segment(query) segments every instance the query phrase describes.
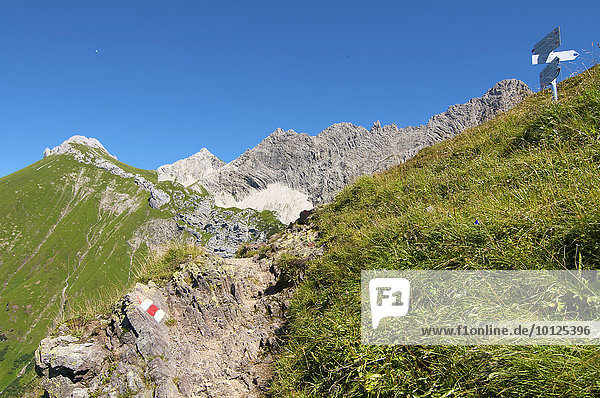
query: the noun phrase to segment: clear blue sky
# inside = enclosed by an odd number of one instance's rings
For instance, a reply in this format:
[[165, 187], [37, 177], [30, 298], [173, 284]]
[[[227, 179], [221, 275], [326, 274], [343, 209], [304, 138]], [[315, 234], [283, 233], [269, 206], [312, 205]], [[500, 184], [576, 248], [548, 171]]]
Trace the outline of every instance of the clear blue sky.
[[[557, 25], [562, 27], [563, 49], [590, 50], [600, 41], [600, 1], [361, 1], [220, 1], [29, 1], [1, 1], [0, 6], [0, 177], [40, 160], [44, 148], [56, 146], [74, 133], [98, 138], [110, 152], [129, 165], [150, 169], [186, 157], [205, 147], [225, 161], [230, 161], [280, 127], [314, 135], [333, 123], [346, 121], [369, 128], [375, 120], [401, 126], [425, 124], [430, 116], [483, 93], [501, 78], [520, 78], [537, 91], [540, 67], [530, 65], [531, 46]], [[594, 58], [583, 54], [579, 62], [564, 66], [561, 79], [584, 64], [591, 65]]]

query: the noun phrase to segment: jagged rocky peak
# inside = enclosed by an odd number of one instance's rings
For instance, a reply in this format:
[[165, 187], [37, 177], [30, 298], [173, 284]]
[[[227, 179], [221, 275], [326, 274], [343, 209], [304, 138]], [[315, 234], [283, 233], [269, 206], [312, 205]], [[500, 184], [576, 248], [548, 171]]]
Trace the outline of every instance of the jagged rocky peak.
[[81, 135], [74, 135], [59, 145], [51, 149], [47, 148], [44, 150], [43, 157], [45, 157], [56, 154], [64, 154], [76, 152], [71, 144], [78, 144], [87, 146], [91, 148], [99, 149], [103, 151], [111, 157], [117, 159], [114, 155], [110, 154], [105, 148], [97, 139], [90, 137], [89, 138]]
[[490, 88], [482, 98], [483, 101], [488, 103], [491, 108], [496, 108], [505, 109], [510, 108], [517, 104], [524, 97], [531, 94], [532, 92], [528, 86], [522, 81], [515, 79], [505, 79], [497, 83], [491, 88]]
[[451, 138], [463, 130], [489, 120], [498, 114], [512, 108], [524, 98], [532, 93], [528, 86], [523, 82], [516, 79], [506, 79], [497, 83], [491, 88], [481, 97], [471, 99], [468, 103], [450, 106], [446, 112], [433, 116], [425, 126], [429, 136], [427, 141], [433, 143], [445, 139]]
[[276, 130], [267, 137], [267, 139], [274, 140], [283, 139], [293, 137], [298, 135], [298, 133], [291, 129], [289, 130], [284, 130], [281, 128], [277, 128]]
[[370, 130], [372, 132], [376, 130], [382, 129], [381, 128], [381, 124], [379, 120], [377, 120], [373, 125]]
[[347, 122], [342, 122], [338, 123], [335, 123], [329, 127], [326, 128], [316, 136], [322, 138], [334, 137], [338, 137], [344, 135], [348, 135], [348, 133], [362, 133], [368, 131], [364, 127], [355, 125], [351, 123]]
[[206, 148], [202, 148], [201, 150], [189, 157], [177, 161], [171, 164], [166, 164], [161, 166], [157, 169], [158, 177], [158, 181], [172, 181], [177, 182], [187, 187], [196, 183], [199, 179], [207, 177], [212, 174], [218, 169], [226, 164], [214, 155]]
[[487, 94], [492, 95], [503, 95], [503, 96], [507, 94], [512, 95], [519, 95], [523, 93], [531, 93], [531, 91], [527, 85], [523, 82], [519, 80], [515, 79], [505, 79], [497, 83], [489, 90], [488, 90]]

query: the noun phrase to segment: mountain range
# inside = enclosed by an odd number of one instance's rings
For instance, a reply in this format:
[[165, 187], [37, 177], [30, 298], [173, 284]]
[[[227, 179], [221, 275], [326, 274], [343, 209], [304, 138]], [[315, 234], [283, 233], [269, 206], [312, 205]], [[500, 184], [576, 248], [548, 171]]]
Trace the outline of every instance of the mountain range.
[[300, 211], [331, 200], [334, 194], [360, 176], [383, 170], [408, 160], [422, 148], [452, 137], [464, 130], [486, 121], [512, 107], [532, 91], [522, 82], [514, 79], [499, 81], [482, 96], [463, 104], [451, 106], [446, 112], [432, 117], [425, 126], [400, 128], [394, 124], [382, 126], [376, 121], [370, 129], [348, 123], [336, 123], [315, 136], [288, 130], [277, 129], [254, 148], [248, 150], [235, 160], [227, 164], [219, 160], [205, 148], [188, 158], [158, 168], [158, 181], [173, 181], [198, 190], [206, 189], [214, 196], [218, 206], [248, 208], [274, 211], [282, 222], [286, 224], [296, 219]]
[[381, 126], [378, 121], [369, 129], [347, 123], [336, 123], [315, 136], [278, 129], [256, 146], [229, 163], [222, 162], [205, 148], [190, 157], [154, 170], [142, 170], [120, 162], [96, 139], [76, 135], [53, 149], [47, 148], [41, 160], [0, 180], [0, 348], [0, 390], [31, 373], [33, 352], [48, 330], [82, 307], [112, 302], [123, 289], [135, 280], [136, 271], [151, 252], [173, 241], [194, 243], [223, 256], [232, 256], [243, 242], [263, 241], [297, 218], [300, 212], [330, 200], [336, 192], [360, 176], [380, 171], [407, 160], [423, 148], [453, 136], [514, 106], [531, 92], [523, 82], [505, 79], [495, 85], [481, 97], [450, 107], [444, 114], [434, 116], [425, 126], [400, 128], [395, 125]]

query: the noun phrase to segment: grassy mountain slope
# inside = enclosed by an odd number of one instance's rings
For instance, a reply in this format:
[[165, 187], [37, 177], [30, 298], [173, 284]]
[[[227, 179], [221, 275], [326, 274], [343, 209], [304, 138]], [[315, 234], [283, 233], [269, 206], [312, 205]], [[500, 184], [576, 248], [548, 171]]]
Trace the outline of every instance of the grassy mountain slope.
[[[25, 373], [32, 368], [31, 355], [55, 319], [62, 318], [63, 309], [80, 307], [109, 296], [111, 292], [120, 288], [130, 279], [136, 258], [144, 255], [146, 248], [143, 244], [136, 250], [127, 244], [134, 231], [147, 220], [170, 217], [168, 213], [147, 206], [148, 192], [140, 189], [131, 179], [124, 179], [94, 166], [80, 163], [67, 155], [54, 155], [43, 159], [26, 168], [0, 179], [0, 355], [0, 391], [20, 373]], [[153, 172], [136, 170], [149, 178]]]
[[[135, 282], [134, 273], [146, 259], [149, 245], [157, 245], [173, 239], [183, 239], [206, 245], [211, 239], [226, 243], [232, 232], [233, 239], [259, 239], [279, 231], [283, 226], [270, 211], [257, 212], [250, 210], [216, 208], [207, 193], [199, 193], [170, 182], [158, 182], [156, 171], [138, 169], [113, 159], [104, 149], [85, 144], [85, 136], [77, 141], [69, 140], [61, 145], [63, 152], [53, 154], [26, 168], [0, 179], [0, 395], [17, 396], [19, 388], [33, 379], [33, 352], [50, 328], [70, 317], [87, 316], [106, 309]], [[150, 190], [168, 196], [168, 203], [162, 202], [158, 210], [149, 206]], [[185, 217], [198, 211], [206, 218], [191, 224]], [[218, 224], [218, 228], [208, 229], [211, 223]]]
[[288, 340], [280, 356], [273, 389], [276, 396], [409, 396], [432, 397], [482, 396], [598, 396], [600, 392], [600, 350], [592, 346], [415, 346], [377, 347], [360, 345], [360, 273], [362, 269], [549, 269], [600, 269], [600, 67], [596, 66], [559, 84], [560, 102], [551, 103], [549, 90], [534, 94], [511, 111], [483, 125], [465, 132], [454, 139], [423, 150], [407, 163], [375, 176], [362, 178], [339, 194], [334, 202], [318, 213], [316, 223], [327, 249], [324, 256], [310, 263], [289, 311], [290, 322]]

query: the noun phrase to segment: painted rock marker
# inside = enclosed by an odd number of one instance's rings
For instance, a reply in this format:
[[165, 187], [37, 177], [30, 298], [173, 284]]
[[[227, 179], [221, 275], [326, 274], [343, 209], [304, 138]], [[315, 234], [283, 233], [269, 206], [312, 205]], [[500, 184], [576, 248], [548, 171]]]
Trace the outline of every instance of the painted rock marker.
[[140, 303], [140, 307], [156, 320], [158, 322], [159, 322], [164, 318], [165, 314], [165, 312], [161, 309], [159, 309], [155, 304], [154, 305], [152, 300], [148, 299], [141, 301], [138, 297], [138, 302]]

